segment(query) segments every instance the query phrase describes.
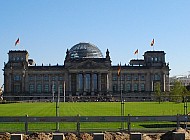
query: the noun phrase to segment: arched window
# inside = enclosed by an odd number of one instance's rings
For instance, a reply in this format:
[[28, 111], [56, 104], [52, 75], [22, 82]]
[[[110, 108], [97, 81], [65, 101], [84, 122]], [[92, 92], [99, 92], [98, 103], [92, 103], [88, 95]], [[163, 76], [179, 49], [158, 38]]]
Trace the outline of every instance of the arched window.
[[154, 80], [160, 80], [160, 75], [156, 74], [154, 76]]

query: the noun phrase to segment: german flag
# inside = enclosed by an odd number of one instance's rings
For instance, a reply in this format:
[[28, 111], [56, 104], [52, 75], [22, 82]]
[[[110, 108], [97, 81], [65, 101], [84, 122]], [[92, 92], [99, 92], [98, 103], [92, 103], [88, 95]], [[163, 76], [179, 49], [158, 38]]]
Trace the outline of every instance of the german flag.
[[151, 43], [151, 46], [155, 45], [154, 44], [154, 38]]
[[117, 71], [118, 76], [120, 76], [121, 70], [121, 64], [122, 63], [118, 64], [118, 73]]
[[138, 48], [134, 53], [134, 54], [138, 54]]
[[19, 44], [20, 41], [19, 38], [18, 38], [15, 43], [15, 47], [18, 43]]

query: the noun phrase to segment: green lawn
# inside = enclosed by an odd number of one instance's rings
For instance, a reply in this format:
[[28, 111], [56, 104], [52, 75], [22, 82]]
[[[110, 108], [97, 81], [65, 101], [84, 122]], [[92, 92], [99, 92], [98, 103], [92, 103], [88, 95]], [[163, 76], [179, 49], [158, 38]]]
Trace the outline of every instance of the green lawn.
[[[76, 116], [78, 113], [81, 116], [120, 116], [121, 112], [121, 102], [74, 102], [76, 103], [68, 102], [64, 103], [60, 102], [59, 108], [60, 112], [60, 116]], [[184, 104], [182, 103], [164, 102], [159, 104], [158, 102], [125, 102], [125, 115], [129, 114], [133, 116], [150, 116], [175, 115], [184, 113]], [[29, 116], [56, 116], [56, 103], [44, 102], [46, 103], [20, 103], [4, 104], [0, 104], [0, 116], [25, 116], [26, 114]], [[121, 123], [81, 123], [81, 129], [85, 130], [86, 129], [100, 129], [104, 130], [108, 129], [118, 129], [121, 127]], [[176, 123], [166, 122], [141, 122], [139, 123], [133, 123], [130, 127], [143, 129], [141, 128], [157, 127], [157, 129], [161, 129], [161, 127], [171, 126], [174, 127]], [[30, 124], [29, 122], [29, 130], [34, 131], [55, 131], [56, 126], [55, 123], [36, 123]], [[16, 123], [18, 124], [8, 123], [0, 124], [0, 132], [9, 131], [24, 131], [24, 124]], [[76, 123], [60, 123], [60, 130], [76, 130]], [[125, 128], [127, 128], [127, 123], [125, 123]], [[188, 105], [189, 107], [189, 102]], [[149, 128], [152, 129], [154, 128]]]
[[[121, 103], [119, 102], [78, 102], [74, 103], [68, 102], [65, 103], [61, 102], [59, 106], [60, 112], [60, 116], [77, 116], [75, 115], [79, 114], [82, 116], [118, 116], [122, 113], [120, 113]], [[165, 115], [170, 115], [183, 114], [184, 112], [184, 104], [182, 103], [165, 102], [160, 104], [156, 102], [125, 102], [125, 115], [132, 114], [130, 115], [137, 116], [144, 116]], [[55, 113], [56, 103], [52, 103], [49, 102], [45, 103], [20, 103], [4, 104], [0, 104], [0, 116], [24, 116], [27, 114], [30, 116], [55, 116]]]

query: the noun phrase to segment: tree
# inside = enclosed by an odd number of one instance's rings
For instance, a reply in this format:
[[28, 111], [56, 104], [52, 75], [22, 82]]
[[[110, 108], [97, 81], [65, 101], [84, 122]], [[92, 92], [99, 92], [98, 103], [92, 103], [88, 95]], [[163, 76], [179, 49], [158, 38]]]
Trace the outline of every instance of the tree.
[[188, 92], [185, 86], [184, 86], [180, 83], [182, 82], [176, 81], [174, 82], [174, 86], [171, 88], [170, 95], [171, 100], [176, 102], [180, 102], [184, 99], [182, 98], [188, 94]]

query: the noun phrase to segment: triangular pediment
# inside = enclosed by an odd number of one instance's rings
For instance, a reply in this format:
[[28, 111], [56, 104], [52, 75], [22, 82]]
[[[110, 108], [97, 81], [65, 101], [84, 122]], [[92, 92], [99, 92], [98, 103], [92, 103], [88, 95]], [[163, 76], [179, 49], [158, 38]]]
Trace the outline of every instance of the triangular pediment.
[[105, 63], [97, 62], [96, 62], [92, 60], [87, 60], [79, 63], [75, 63], [69, 67], [72, 69], [96, 69], [105, 68], [107, 67], [103, 64]]

